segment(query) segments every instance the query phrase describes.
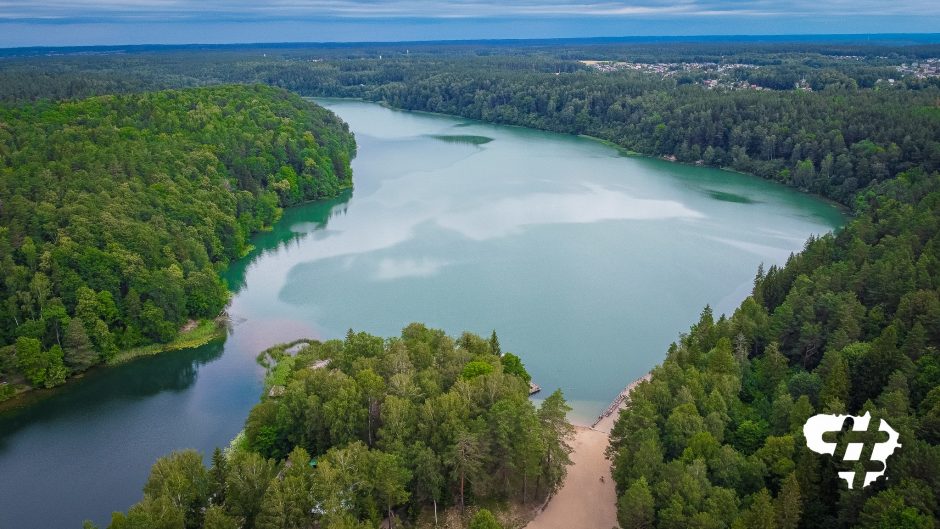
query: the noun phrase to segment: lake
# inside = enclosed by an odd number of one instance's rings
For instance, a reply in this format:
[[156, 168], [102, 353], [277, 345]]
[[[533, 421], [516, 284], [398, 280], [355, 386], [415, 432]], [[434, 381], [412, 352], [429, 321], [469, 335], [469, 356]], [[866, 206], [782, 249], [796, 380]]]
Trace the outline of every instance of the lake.
[[123, 510], [141, 498], [141, 489], [154, 459], [176, 449], [195, 448], [207, 453], [234, 437], [261, 392], [263, 372], [254, 361], [258, 352], [274, 344], [302, 337], [339, 338], [350, 328], [385, 336], [395, 335], [409, 322], [420, 321], [456, 335], [465, 329], [486, 336], [495, 328], [504, 350], [517, 353], [545, 392], [561, 387], [574, 408], [573, 419], [589, 423], [623, 387], [661, 361], [670, 342], [695, 321], [705, 304], [728, 313], [749, 293], [758, 264], [781, 264], [812, 235], [830, 231], [844, 223], [843, 214], [829, 203], [750, 176], [626, 155], [595, 140], [433, 115], [396, 111], [363, 101], [323, 100], [323, 104], [346, 120], [356, 134], [359, 152], [353, 163], [355, 190], [337, 199], [288, 209], [277, 227], [254, 238], [255, 250], [224, 274], [235, 293], [229, 309], [232, 325], [226, 342], [139, 360], [116, 368], [96, 370], [39, 402], [0, 415], [0, 529], [77, 528], [86, 517], [105, 526], [112, 510]]

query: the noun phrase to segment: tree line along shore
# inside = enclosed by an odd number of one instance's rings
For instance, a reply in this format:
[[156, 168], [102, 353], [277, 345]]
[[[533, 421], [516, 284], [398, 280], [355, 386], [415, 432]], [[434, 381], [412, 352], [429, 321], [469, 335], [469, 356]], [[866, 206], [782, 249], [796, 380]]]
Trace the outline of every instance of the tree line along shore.
[[286, 91], [262, 86], [229, 86], [101, 97], [73, 101], [0, 106], [0, 352], [0, 401], [30, 388], [51, 388], [97, 364], [108, 364], [156, 352], [206, 343], [225, 331], [213, 322], [228, 302], [228, 290], [218, 273], [249, 250], [248, 237], [278, 221], [281, 208], [312, 199], [331, 197], [351, 186], [350, 159], [355, 155], [355, 143], [346, 125], [331, 113]]

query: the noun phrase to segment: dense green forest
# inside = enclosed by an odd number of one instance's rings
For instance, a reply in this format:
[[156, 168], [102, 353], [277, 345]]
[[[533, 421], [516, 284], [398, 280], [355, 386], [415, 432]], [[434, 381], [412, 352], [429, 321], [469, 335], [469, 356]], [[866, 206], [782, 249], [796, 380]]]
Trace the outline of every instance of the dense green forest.
[[[334, 195], [351, 185], [350, 158], [355, 155], [354, 141], [345, 124], [329, 112], [286, 91], [262, 86], [237, 86], [97, 97], [71, 102], [0, 106], [0, 378], [49, 388], [124, 349], [148, 343], [170, 341], [187, 320], [216, 318], [228, 300], [227, 289], [218, 276], [218, 270], [247, 251], [249, 235], [276, 222], [282, 206]], [[3, 397], [13, 393], [13, 384], [2, 384]]]
[[[611, 437], [614, 472], [620, 494], [619, 517], [623, 528], [738, 527], [793, 529], [798, 527], [935, 528], [940, 509], [940, 335], [940, 175], [914, 170], [858, 196], [859, 217], [838, 233], [812, 240], [784, 266], [757, 275], [753, 292], [730, 318], [715, 319], [707, 307], [698, 323], [670, 348], [666, 361], [654, 371], [651, 383], [642, 384], [634, 391], [631, 408], [622, 414]], [[886, 476], [862, 490], [858, 481], [852, 491], [836, 474], [841, 470], [863, 470], [862, 466], [843, 467], [832, 457], [819, 455], [807, 449], [802, 426], [815, 413], [865, 414], [885, 420], [899, 433], [902, 445], [888, 461]], [[861, 459], [871, 456], [871, 443]]]
[[564, 478], [571, 448], [565, 442], [572, 429], [565, 416], [570, 409], [559, 391], [552, 394], [537, 409], [529, 399], [529, 376], [518, 356], [502, 352], [495, 331], [488, 341], [466, 332], [456, 340], [420, 324], [410, 324], [398, 338], [386, 339], [350, 331], [344, 340], [300, 342], [271, 349], [260, 356], [268, 369], [264, 398], [249, 414], [244, 432], [227, 451], [217, 450], [208, 469], [196, 451], [178, 452], [157, 461], [144, 488], [144, 499], [125, 514], [115, 513], [110, 529], [189, 528], [300, 529], [315, 526], [327, 529], [377, 527], [383, 518], [434, 521], [448, 507], [451, 514], [475, 512], [473, 527], [490, 528], [496, 523], [489, 511], [475, 508], [511, 499], [522, 503], [539, 501]]
[[[118, 55], [12, 58], [0, 66], [0, 99], [19, 101], [45, 97], [64, 98], [93, 93], [221, 83], [266, 83], [311, 96], [359, 97], [406, 109], [439, 112], [487, 121], [604, 138], [624, 148], [644, 154], [675, 157], [678, 161], [730, 168], [768, 178], [852, 205], [856, 191], [917, 166], [930, 171], [940, 168], [940, 77], [904, 75], [898, 65], [940, 55], [939, 45], [763, 43], [720, 42], [652, 44], [642, 43], [551, 44], [538, 46], [484, 44], [329, 46], [294, 48], [237, 47], [208, 50], [143, 51]], [[666, 75], [630, 70], [603, 73], [578, 61], [587, 59], [626, 60], [644, 64], [685, 63], [691, 68]], [[709, 75], [695, 65], [706, 62], [734, 66], [724, 73], [729, 82], [745, 82], [764, 89], [705, 88], [700, 81]], [[814, 91], [795, 90], [799, 82]]]
[[936, 88], [921, 90], [831, 90], [822, 93], [706, 90], [699, 86], [680, 86], [662, 91], [655, 88], [660, 81], [641, 74], [614, 74], [578, 73], [569, 75], [529, 74], [486, 76], [479, 72], [461, 72], [431, 77], [417, 82], [388, 85], [377, 89], [380, 99], [398, 107], [455, 114], [478, 119], [600, 137], [637, 152], [674, 157], [679, 161], [734, 168], [849, 203], [858, 189], [892, 177], [909, 168], [922, 166], [932, 171], [940, 167], [940, 109], [936, 104], [940, 91]]
[[[221, 83], [264, 83], [311, 95], [359, 97], [399, 107], [599, 137], [636, 152], [746, 171], [840, 201], [853, 209], [857, 217], [841, 232], [814, 239], [785, 265], [758, 272], [752, 295], [728, 318], [708, 311], [671, 349], [650, 383], [639, 385], [612, 436], [612, 455], [623, 528], [800, 527], [933, 528], [940, 517], [940, 195], [940, 80], [898, 74], [898, 64], [940, 55], [938, 45], [897, 46], [704, 44], [520, 46], [383, 46], [144, 51], [112, 55], [9, 58], [0, 66], [0, 99], [17, 102]], [[274, 350], [266, 395], [248, 419], [245, 436], [228, 458], [218, 454], [209, 470], [190, 452], [159, 461], [141, 503], [114, 520], [113, 527], [152, 527], [155, 519], [170, 520], [165, 527], [304, 526], [310, 513], [331, 528], [375, 524], [390, 508], [408, 520], [434, 504], [461, 505], [459, 454], [480, 453], [475, 478], [466, 480], [462, 502], [484, 504], [492, 498], [531, 498], [559, 479], [562, 467], [544, 467], [551, 449], [563, 454], [561, 396], [537, 412], [524, 399], [524, 371], [503, 363], [478, 337], [451, 341], [437, 332], [411, 326], [395, 341], [353, 334], [344, 342], [313, 344], [295, 357]], [[835, 472], [846, 469], [806, 448], [801, 429], [807, 417], [820, 412], [861, 414], [866, 411], [900, 431], [902, 446], [889, 461], [886, 477], [863, 489], [848, 490]], [[590, 59], [660, 62], [709, 61], [756, 66], [728, 70], [731, 80], [752, 83], [761, 89], [704, 88], [701, 72], [667, 76], [636, 71], [600, 71], [577, 61]], [[8, 249], [6, 262], [25, 269], [18, 291], [32, 296], [36, 267], [59, 262], [40, 251], [34, 239], [34, 252]], [[23, 341], [24, 351], [55, 350], [59, 326], [33, 301], [31, 325], [45, 332], [39, 344]], [[85, 331], [89, 342], [108, 300], [90, 285], [97, 309]], [[506, 424], [542, 424], [534, 438]], [[329, 368], [308, 369], [315, 361], [329, 358]], [[45, 225], [38, 203], [35, 231]], [[362, 469], [387, 468], [380, 477]], [[311, 456], [317, 459], [317, 472], [308, 471]], [[24, 108], [55, 107], [44, 101]], [[289, 511], [293, 500], [307, 510]], [[3, 215], [12, 200], [2, 196]]]

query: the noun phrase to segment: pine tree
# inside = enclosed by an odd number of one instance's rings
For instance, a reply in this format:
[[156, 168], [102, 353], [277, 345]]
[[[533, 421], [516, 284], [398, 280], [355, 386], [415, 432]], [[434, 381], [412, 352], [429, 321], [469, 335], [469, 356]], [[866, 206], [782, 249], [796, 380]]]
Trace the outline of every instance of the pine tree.
[[476, 436], [468, 432], [462, 432], [458, 436], [456, 441], [449, 454], [449, 459], [452, 470], [452, 477], [458, 481], [459, 506], [462, 513], [465, 508], [466, 483], [469, 479], [473, 479], [480, 471], [484, 455], [480, 441]]
[[733, 529], [778, 529], [776, 521], [776, 517], [770, 494], [767, 489], [762, 489], [753, 498], [752, 505], [737, 518], [732, 526]]
[[[572, 409], [567, 404], [560, 389], [552, 393], [542, 404], [538, 411], [544, 443], [543, 470], [540, 480], [543, 476], [547, 478], [549, 487], [554, 487], [564, 479], [570, 460], [569, 456], [572, 450], [567, 441], [575, 430], [567, 420], [567, 414]], [[537, 486], [537, 494], [539, 490], [540, 482]]]
[[212, 461], [212, 466], [210, 470], [210, 474], [212, 481], [212, 495], [213, 503], [217, 505], [223, 504], [225, 500], [225, 486], [227, 471], [227, 460], [222, 450], [218, 446], [213, 450]]
[[774, 509], [776, 513], [777, 525], [778, 529], [796, 529], [799, 523], [802, 507], [799, 484], [795, 473], [790, 473], [783, 481], [778, 495], [774, 501]]
[[655, 520], [654, 500], [646, 479], [642, 476], [634, 481], [618, 501], [618, 519], [623, 529], [653, 529]]
[[773, 396], [779, 383], [784, 380], [788, 369], [788, 363], [787, 358], [780, 352], [776, 343], [770, 343], [765, 349], [759, 365], [757, 375], [761, 385], [761, 390], [768, 396]]
[[92, 346], [91, 342], [80, 319], [73, 317], [66, 328], [63, 343], [65, 354], [65, 363], [73, 372], [80, 372], [85, 370], [96, 362], [98, 357]]
[[848, 363], [842, 354], [837, 351], [827, 351], [824, 355], [822, 360], [817, 368], [822, 378], [823, 386], [820, 393], [821, 404], [824, 406], [836, 400], [847, 404], [850, 390], [850, 383]]

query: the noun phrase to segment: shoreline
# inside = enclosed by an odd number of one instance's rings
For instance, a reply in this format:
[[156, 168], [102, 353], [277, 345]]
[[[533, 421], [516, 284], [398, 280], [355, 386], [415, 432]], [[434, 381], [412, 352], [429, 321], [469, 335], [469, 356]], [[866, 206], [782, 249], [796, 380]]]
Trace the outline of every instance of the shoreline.
[[624, 388], [612, 402], [605, 411], [598, 416], [590, 426], [591, 429], [595, 429], [609, 434], [616, 420], [619, 415], [619, 411], [626, 407], [630, 401], [630, 395], [637, 386], [642, 383], [651, 380], [652, 376], [652, 369], [651, 371], [633, 381]]
[[226, 337], [225, 315], [219, 318], [210, 320], [201, 320], [191, 327], [187, 324], [174, 339], [165, 344], [152, 344], [122, 351], [101, 365], [110, 367], [129, 362], [138, 358], [156, 355], [172, 351], [199, 347]]
[[117, 353], [110, 359], [95, 365], [83, 372], [67, 378], [63, 384], [51, 388], [35, 387], [30, 386], [17, 392], [9, 398], [0, 402], [0, 414], [35, 404], [54, 395], [58, 392], [72, 387], [74, 383], [102, 369], [108, 369], [146, 357], [158, 355], [175, 351], [200, 347], [225, 338], [227, 334], [227, 327], [223, 318], [199, 320], [193, 328], [183, 330], [170, 342], [163, 344], [152, 344], [124, 350]]
[[800, 187], [792, 186], [769, 177], [743, 171], [727, 166], [721, 166], [691, 162], [685, 162], [671, 159], [664, 155], [651, 154], [633, 150], [622, 146], [611, 140], [588, 133], [564, 132], [528, 125], [521, 125], [510, 123], [505, 123], [441, 112], [405, 108], [392, 105], [383, 100], [373, 100], [362, 97], [352, 97], [305, 95], [298, 92], [294, 92], [304, 99], [319, 104], [318, 100], [354, 101], [375, 104], [387, 109], [402, 112], [447, 117], [475, 122], [479, 124], [512, 127], [565, 135], [582, 138], [603, 144], [619, 152], [622, 156], [652, 160], [687, 166], [704, 168], [728, 172], [755, 178], [776, 184], [819, 199], [838, 210], [849, 219], [854, 218], [854, 211], [851, 205], [841, 203], [831, 198]]
[[620, 410], [629, 405], [631, 392], [640, 384], [651, 379], [652, 371], [629, 383], [592, 425], [574, 425], [575, 431], [571, 439], [572, 452], [571, 457], [572, 464], [568, 468], [568, 473], [562, 485], [534, 515], [524, 529], [552, 529], [605, 528], [618, 526], [616, 486], [612, 477], [610, 462], [606, 456], [611, 430]]

